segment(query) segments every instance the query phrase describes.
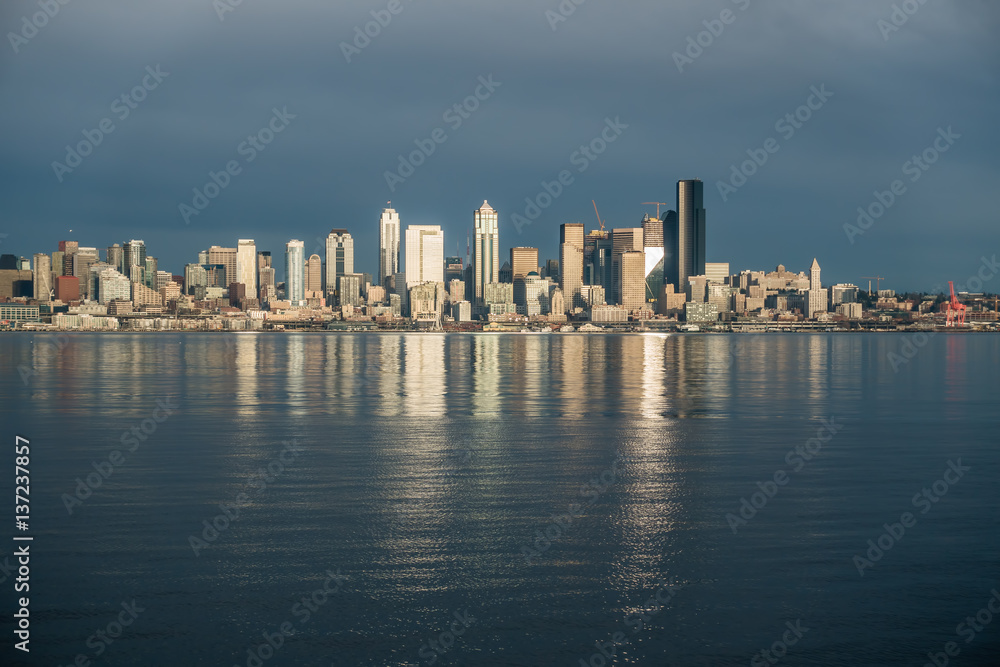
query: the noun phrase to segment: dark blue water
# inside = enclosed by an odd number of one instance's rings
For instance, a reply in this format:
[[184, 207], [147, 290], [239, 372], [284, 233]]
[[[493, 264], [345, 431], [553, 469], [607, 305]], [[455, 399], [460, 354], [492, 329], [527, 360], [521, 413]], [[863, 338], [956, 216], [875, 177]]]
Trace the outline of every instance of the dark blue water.
[[[781, 665], [921, 665], [954, 640], [954, 665], [998, 665], [1000, 617], [958, 635], [957, 625], [984, 608], [1000, 584], [999, 337], [986, 335], [935, 335], [911, 357], [893, 357], [911, 337], [901, 334], [623, 335], [245, 335], [0, 334], [4, 455], [0, 463], [7, 538], [14, 533], [14, 435], [31, 440], [31, 656], [13, 650], [14, 575], [1, 573], [3, 655], [35, 665], [69, 665], [81, 655], [95, 665], [617, 665], [770, 665], [762, 649]], [[855, 559], [880, 539], [890, 548], [860, 571]], [[912, 520], [898, 540], [883, 534], [908, 511]], [[16, 543], [9, 540], [0, 555], [10, 559]], [[958, 460], [967, 471], [945, 473]]]

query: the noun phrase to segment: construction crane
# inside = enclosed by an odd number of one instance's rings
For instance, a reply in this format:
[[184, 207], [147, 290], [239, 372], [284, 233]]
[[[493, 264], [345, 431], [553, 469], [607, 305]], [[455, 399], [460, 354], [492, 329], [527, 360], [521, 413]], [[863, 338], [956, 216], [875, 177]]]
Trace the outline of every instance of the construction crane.
[[595, 209], [595, 213], [597, 216], [600, 226], [600, 231], [603, 233], [605, 230], [605, 226], [604, 221], [601, 220], [595, 200], [592, 200]]
[[868, 292], [870, 296], [872, 294], [871, 285], [871, 280], [876, 280], [876, 288], [880, 290], [880, 281], [885, 278], [879, 276], [873, 277], [861, 277], [863, 281], [865, 279], [869, 280], [869, 288]]
[[643, 205], [657, 205], [657, 219], [661, 218], [660, 217], [660, 205], [666, 206], [670, 204], [663, 202], [643, 202]]
[[946, 326], [951, 327], [956, 326], [956, 320], [958, 325], [965, 326], [966, 306], [958, 301], [952, 281], [949, 281], [950, 295], [950, 301], [947, 306]]

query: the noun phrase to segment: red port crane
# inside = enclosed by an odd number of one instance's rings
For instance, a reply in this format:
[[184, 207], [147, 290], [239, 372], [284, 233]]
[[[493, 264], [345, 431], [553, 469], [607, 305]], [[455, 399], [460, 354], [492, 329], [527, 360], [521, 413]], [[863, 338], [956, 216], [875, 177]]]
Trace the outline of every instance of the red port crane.
[[958, 301], [952, 281], [949, 281], [950, 295], [950, 301], [947, 305], [947, 309], [946, 326], [951, 327], [958, 325], [965, 326], [966, 306]]

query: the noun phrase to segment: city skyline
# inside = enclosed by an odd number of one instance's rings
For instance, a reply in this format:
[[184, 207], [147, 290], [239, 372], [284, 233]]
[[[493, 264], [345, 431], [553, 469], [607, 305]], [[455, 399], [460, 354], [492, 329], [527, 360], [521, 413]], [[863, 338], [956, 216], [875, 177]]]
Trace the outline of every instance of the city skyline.
[[[158, 3], [140, 11], [106, 12], [100, 0], [78, 11], [94, 25], [59, 16], [4, 61], [4, 98], [38, 103], [5, 106], [0, 117], [18, 131], [3, 145], [5, 221], [0, 251], [24, 254], [45, 246], [45, 238], [144, 239], [166, 266], [183, 267], [188, 249], [250, 238], [279, 254], [289, 235], [311, 240], [335, 227], [357, 228], [372, 218], [373, 204], [391, 199], [409, 224], [441, 224], [447, 238], [459, 242], [469, 228], [469, 201], [486, 196], [501, 213], [500, 232], [511, 245], [536, 246], [544, 257], [558, 257], [558, 225], [568, 221], [597, 226], [590, 200], [596, 200], [609, 227], [629, 227], [657, 209], [642, 202], [672, 200], [670, 173], [702, 178], [716, 236], [713, 252], [737, 265], [773, 265], [823, 249], [839, 280], [879, 274], [911, 289], [927, 289], [976, 266], [979, 248], [994, 248], [993, 187], [999, 169], [990, 154], [996, 87], [983, 87], [1000, 52], [992, 36], [1000, 23], [1000, 9], [990, 3], [927, 3], [899, 30], [882, 31], [893, 4], [853, 1], [815, 9], [778, 6], [786, 48], [778, 48], [765, 4], [733, 5], [737, 20], [691, 63], [675, 64], [714, 13], [699, 5], [643, 7], [641, 22], [630, 9], [589, 5], [553, 29], [540, 6], [515, 2], [501, 17], [471, 6], [453, 14], [440, 6], [407, 11], [349, 63], [336, 46], [372, 17], [361, 7], [288, 3], [283, 13], [244, 3], [222, 21], [201, 2]], [[277, 61], [268, 53], [242, 53], [242, 39], [261, 40], [284, 25], [300, 37]], [[116, 127], [70, 173], [53, 170], [104, 118]], [[600, 155], [589, 149], [607, 128], [606, 120], [629, 126]], [[383, 174], [399, 168], [401, 155], [413, 172], [390, 191]], [[366, 226], [354, 235], [358, 247], [378, 248], [378, 228]], [[755, 53], [754, 72], [768, 72], [766, 83], [750, 85], [742, 52]], [[195, 189], [214, 195], [185, 223], [178, 206], [194, 207]], [[12, 31], [20, 30], [22, 10], [4, 6], [0, 19]], [[496, 21], [496, 31], [476, 40], [459, 26], [480, 24]], [[375, 252], [358, 255], [359, 269], [376, 275]], [[450, 109], [471, 95], [477, 109], [464, 118]], [[527, 199], [540, 209], [529, 225], [514, 226], [512, 218], [531, 211]], [[266, 146], [255, 135], [272, 122], [281, 129]], [[426, 142], [439, 126], [447, 137], [429, 156]], [[109, 102], [139, 87], [135, 108]], [[861, 217], [863, 234], [849, 237], [844, 228]], [[850, 51], [834, 50], [847, 30], [852, 34]], [[316, 82], [337, 80], [336, 96]], [[206, 56], [212, 59], [217, 77], [203, 70]], [[70, 92], [74, 105], [53, 103]], [[550, 64], [546, 69], [527, 64], [537, 58]], [[432, 53], [421, 47], [428, 40], [440, 46]], [[858, 208], [878, 215], [869, 224]], [[119, 45], [113, 55], [100, 45]]]

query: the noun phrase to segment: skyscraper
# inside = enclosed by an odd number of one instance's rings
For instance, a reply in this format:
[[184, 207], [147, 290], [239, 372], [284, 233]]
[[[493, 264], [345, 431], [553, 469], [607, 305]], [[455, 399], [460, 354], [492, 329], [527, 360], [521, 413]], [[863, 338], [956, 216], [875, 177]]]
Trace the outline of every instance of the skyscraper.
[[624, 252], [634, 251], [643, 252], [644, 248], [644, 229], [640, 228], [617, 228], [612, 230], [612, 258], [613, 286], [611, 299], [614, 303], [623, 304], [623, 295], [621, 287], [621, 280], [622, 272], [620, 264], [621, 257]]
[[498, 214], [485, 199], [482, 206], [474, 212], [474, 223], [475, 243], [473, 264], [474, 268], [474, 296], [476, 303], [482, 303], [486, 285], [499, 281], [499, 245]]
[[610, 297], [613, 293], [612, 288], [613, 283], [611, 259], [612, 251], [612, 241], [608, 230], [593, 230], [585, 239], [585, 282], [590, 285], [598, 285], [603, 287], [606, 296]]
[[642, 250], [627, 250], [620, 255], [618, 264], [620, 273], [619, 280], [621, 294], [620, 303], [628, 311], [645, 309], [645, 269], [646, 255]]
[[286, 244], [285, 266], [286, 270], [285, 291], [286, 299], [294, 304], [304, 301], [304, 242], [293, 239]]
[[377, 284], [384, 285], [386, 277], [400, 272], [400, 220], [396, 211], [391, 208], [385, 208], [382, 213], [380, 220], [379, 247], [379, 272], [376, 278]]
[[584, 271], [584, 225], [580, 223], [565, 223], [560, 226], [560, 266], [559, 283], [562, 290], [565, 306], [568, 310], [584, 306], [581, 294]]
[[51, 258], [46, 253], [36, 253], [33, 257], [34, 261], [33, 286], [33, 299], [45, 302], [50, 301], [52, 288], [52, 279]]
[[646, 302], [656, 301], [659, 297], [661, 289], [664, 284], [664, 257], [665, 251], [663, 227], [663, 221], [647, 214], [642, 221], [644, 252], [646, 256], [645, 264]]
[[306, 262], [305, 267], [305, 286], [304, 288], [306, 293], [318, 293], [322, 292], [322, 260], [319, 255], [313, 253]]
[[806, 303], [807, 317], [811, 318], [815, 317], [817, 313], [827, 312], [829, 307], [828, 291], [822, 289], [820, 274], [821, 274], [821, 269], [815, 257], [810, 267], [810, 281], [809, 288], [806, 298]]
[[257, 265], [256, 248], [254, 240], [244, 239], [239, 239], [237, 249], [237, 259], [236, 274], [235, 278], [232, 282], [242, 283], [245, 287], [245, 291], [246, 295], [253, 297], [257, 294]]
[[443, 232], [440, 226], [411, 225], [406, 228], [405, 239], [405, 264], [404, 268], [407, 288], [427, 282], [444, 282], [444, 239]]
[[538, 248], [530, 247], [513, 247], [510, 251], [510, 262], [512, 273], [512, 279], [520, 278], [525, 278], [527, 274], [533, 271], [537, 273], [539, 268], [538, 259]]
[[238, 282], [237, 277], [237, 260], [238, 252], [237, 248], [225, 248], [217, 246], [211, 246], [208, 251], [208, 265], [221, 265], [225, 266], [225, 273], [224, 280], [221, 284], [227, 287], [232, 283]]
[[703, 184], [700, 179], [677, 181], [677, 211], [668, 211], [664, 217], [665, 265], [666, 282], [675, 285], [678, 291], [683, 291], [686, 287], [689, 276], [705, 274], [706, 243], [706, 212], [703, 206]]
[[354, 273], [354, 242], [350, 233], [345, 229], [332, 229], [326, 240], [326, 274], [325, 287], [327, 295], [335, 292], [337, 288], [337, 277]]
[[146, 259], [146, 248], [143, 240], [132, 240], [125, 243], [123, 247], [122, 269], [121, 273], [127, 277], [130, 281], [137, 282], [141, 282], [145, 273]]

